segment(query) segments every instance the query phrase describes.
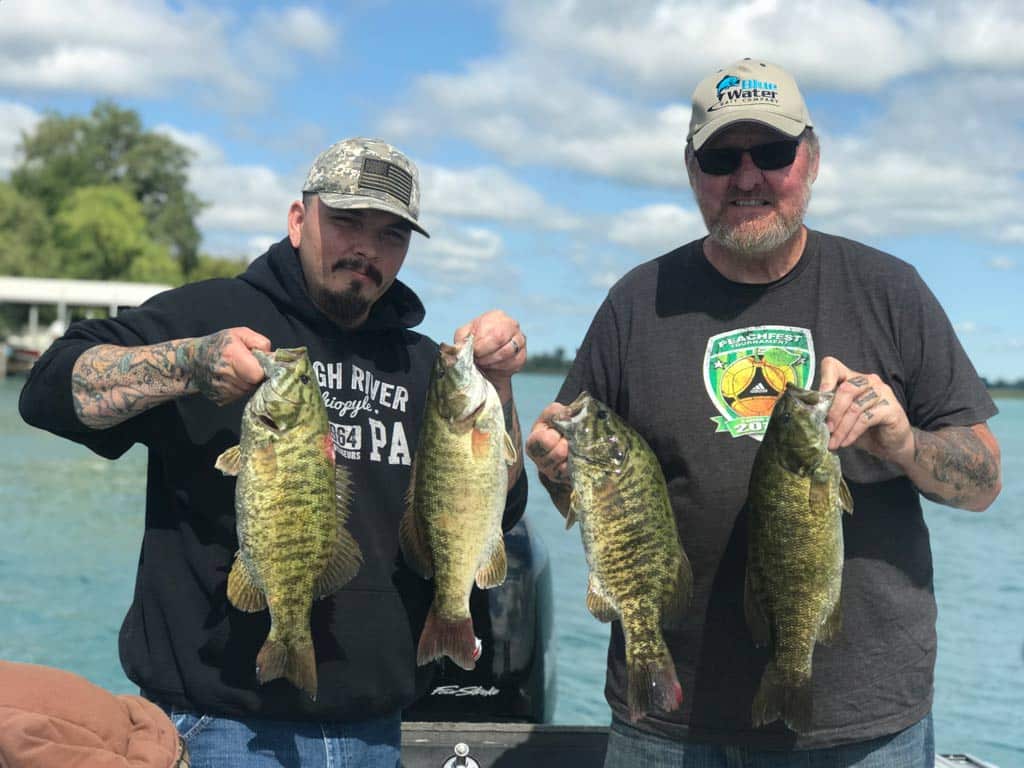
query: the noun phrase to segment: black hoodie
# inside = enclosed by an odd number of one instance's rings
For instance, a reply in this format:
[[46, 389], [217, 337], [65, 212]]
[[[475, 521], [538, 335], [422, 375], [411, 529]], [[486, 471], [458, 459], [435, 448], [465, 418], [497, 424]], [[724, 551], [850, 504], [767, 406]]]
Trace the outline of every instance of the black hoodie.
[[[115, 459], [137, 442], [148, 446], [146, 521], [133, 601], [120, 632], [120, 657], [126, 673], [154, 701], [204, 714], [292, 719], [361, 720], [393, 712], [411, 703], [429, 682], [431, 668], [416, 669], [415, 648], [431, 597], [431, 584], [412, 574], [400, 561], [398, 531], [431, 368], [437, 353], [436, 342], [410, 329], [422, 321], [425, 312], [419, 298], [399, 280], [375, 303], [365, 324], [353, 331], [342, 330], [321, 313], [307, 295], [297, 251], [285, 239], [273, 246], [238, 278], [209, 280], [168, 291], [111, 319], [76, 322], [35, 364], [20, 396], [21, 415], [31, 424], [83, 444], [104, 457]], [[92, 430], [78, 422], [71, 396], [71, 370], [83, 350], [100, 343], [134, 346], [203, 335], [242, 325], [268, 336], [274, 348], [307, 346], [328, 410], [337, 458], [351, 473], [354, 503], [348, 526], [362, 549], [364, 565], [344, 589], [314, 604], [311, 622], [318, 668], [319, 696], [316, 703], [283, 679], [260, 686], [255, 678], [255, 657], [269, 629], [269, 613], [245, 614], [228, 605], [224, 585], [237, 547], [233, 480], [213, 468], [219, 453], [238, 442], [244, 399], [220, 408], [200, 395], [178, 398], [107, 430]], [[504, 524], [510, 528], [525, 508], [525, 472], [510, 493]]]

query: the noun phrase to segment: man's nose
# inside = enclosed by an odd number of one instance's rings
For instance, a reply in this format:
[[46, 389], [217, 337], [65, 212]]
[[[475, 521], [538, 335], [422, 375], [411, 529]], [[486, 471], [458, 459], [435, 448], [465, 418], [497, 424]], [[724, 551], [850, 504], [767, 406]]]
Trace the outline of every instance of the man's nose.
[[357, 255], [367, 260], [375, 260], [378, 256], [378, 237], [376, 233], [370, 232], [365, 228], [353, 235], [353, 252]]
[[764, 177], [761, 169], [757, 167], [748, 151], [743, 151], [741, 158], [740, 165], [734, 173], [736, 186], [746, 190], [752, 189], [762, 182]]

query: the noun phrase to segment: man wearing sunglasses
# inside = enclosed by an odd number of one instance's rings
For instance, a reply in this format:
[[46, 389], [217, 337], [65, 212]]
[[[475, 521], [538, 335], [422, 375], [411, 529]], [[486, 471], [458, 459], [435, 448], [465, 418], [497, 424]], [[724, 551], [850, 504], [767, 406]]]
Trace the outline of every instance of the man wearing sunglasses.
[[[808, 229], [803, 223], [819, 165], [819, 145], [806, 104], [793, 78], [776, 65], [744, 58], [708, 76], [695, 89], [684, 165], [709, 234], [632, 270], [616, 284], [598, 311], [556, 400], [536, 420], [526, 445], [555, 504], [564, 512], [572, 491], [566, 472], [567, 444], [547, 422], [585, 389], [633, 424], [658, 455], [694, 578], [693, 598], [681, 623], [664, 628], [684, 697], [677, 711], [653, 711], [635, 723], [629, 723], [623, 635], [618, 621], [612, 625], [606, 693], [614, 717], [605, 766], [831, 766], [934, 768], [931, 710], [936, 641], [931, 552], [919, 495], [953, 507], [983, 511], [1000, 491], [999, 447], [985, 423], [997, 411], [941, 308], [912, 266], [863, 244]], [[785, 698], [765, 723], [754, 721], [752, 705], [770, 653], [753, 642], [744, 611], [748, 513], [745, 504], [752, 463], [776, 400], [789, 383], [836, 393], [826, 421], [853, 499], [854, 513], [843, 520], [845, 543], [840, 633], [828, 646], [818, 645], [813, 654], [810, 721], [803, 724]]]

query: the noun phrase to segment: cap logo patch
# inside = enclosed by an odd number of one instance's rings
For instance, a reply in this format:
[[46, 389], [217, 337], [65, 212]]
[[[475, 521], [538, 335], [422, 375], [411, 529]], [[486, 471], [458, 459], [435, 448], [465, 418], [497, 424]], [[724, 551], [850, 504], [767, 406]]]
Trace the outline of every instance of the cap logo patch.
[[406, 206], [410, 204], [413, 186], [413, 180], [410, 174], [399, 166], [378, 158], [364, 157], [357, 185], [357, 190], [369, 190], [386, 193], [400, 201]]
[[725, 75], [716, 85], [718, 103], [708, 107], [706, 111], [710, 112], [731, 106], [747, 106], [751, 104], [761, 104], [778, 105], [778, 84], [774, 82], [755, 79], [742, 79], [732, 75]]

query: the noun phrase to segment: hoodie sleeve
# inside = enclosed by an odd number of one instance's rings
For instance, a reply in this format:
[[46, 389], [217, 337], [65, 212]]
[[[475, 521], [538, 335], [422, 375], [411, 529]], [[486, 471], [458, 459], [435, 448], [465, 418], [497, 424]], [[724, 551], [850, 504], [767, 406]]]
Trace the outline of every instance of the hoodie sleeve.
[[29, 424], [82, 444], [105, 458], [118, 458], [137, 442], [146, 443], [168, 411], [168, 404], [161, 405], [109, 429], [97, 430], [81, 424], [75, 411], [71, 390], [72, 375], [75, 364], [81, 354], [92, 347], [103, 344], [131, 347], [158, 343], [170, 340], [204, 335], [221, 329], [222, 323], [210, 322], [210, 308], [223, 304], [230, 293], [225, 287], [234, 281], [214, 280], [189, 285], [160, 294], [139, 307], [122, 312], [115, 318], [79, 321], [73, 324], [64, 336], [54, 342], [33, 366], [20, 394], [19, 409], [22, 418]]
[[144, 342], [138, 340], [129, 344], [101, 322], [74, 325], [65, 336], [55, 341], [33, 366], [19, 398], [19, 410], [23, 419], [29, 424], [82, 444], [104, 457], [114, 459], [126, 452], [141, 436], [140, 428], [148, 412], [117, 426], [103, 430], [94, 430], [81, 423], [75, 411], [71, 388], [72, 375], [75, 364], [80, 355], [91, 347], [106, 343], [137, 347]]

